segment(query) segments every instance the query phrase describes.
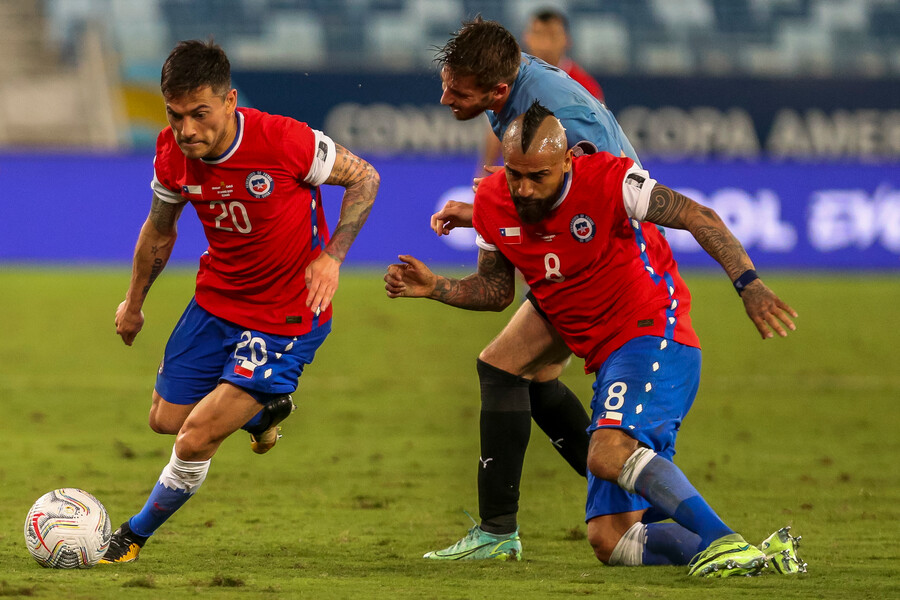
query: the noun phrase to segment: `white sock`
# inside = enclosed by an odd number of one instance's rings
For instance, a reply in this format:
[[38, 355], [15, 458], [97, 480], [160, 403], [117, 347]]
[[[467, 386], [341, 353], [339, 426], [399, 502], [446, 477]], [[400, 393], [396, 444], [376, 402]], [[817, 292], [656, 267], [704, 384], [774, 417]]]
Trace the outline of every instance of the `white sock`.
[[641, 566], [643, 553], [647, 537], [646, 534], [646, 525], [640, 522], [636, 522], [629, 528], [619, 541], [613, 551], [609, 560], [609, 564], [615, 566]]
[[631, 493], [635, 493], [635, 483], [638, 477], [645, 467], [657, 454], [650, 449], [645, 447], [639, 447], [626, 461], [617, 480], [619, 486]]
[[192, 495], [198, 489], [205, 479], [209, 470], [210, 460], [200, 461], [186, 461], [178, 458], [173, 445], [172, 455], [169, 462], [160, 474], [159, 482], [166, 487], [175, 490], [180, 490]]

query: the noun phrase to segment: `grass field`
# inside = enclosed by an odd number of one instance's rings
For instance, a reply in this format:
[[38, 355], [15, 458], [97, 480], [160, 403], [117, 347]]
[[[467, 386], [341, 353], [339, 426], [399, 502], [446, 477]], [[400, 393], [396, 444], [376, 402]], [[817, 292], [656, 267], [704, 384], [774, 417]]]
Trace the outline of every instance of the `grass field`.
[[[682, 568], [607, 568], [596, 562], [584, 537], [584, 485], [556, 455], [539, 430], [534, 430], [523, 477], [520, 520], [525, 559], [519, 564], [426, 563], [421, 553], [454, 542], [471, 525], [462, 510], [477, 513], [475, 482], [479, 401], [473, 359], [510, 315], [469, 313], [425, 301], [386, 299], [380, 273], [345, 273], [337, 299], [334, 332], [300, 382], [300, 408], [285, 424], [285, 436], [267, 456], [253, 455], [243, 431], [224, 443], [200, 492], [152, 538], [135, 564], [73, 572], [41, 569], [27, 554], [22, 535], [24, 515], [37, 496], [59, 486], [83, 487], [101, 498], [116, 525], [139, 509], [170, 453], [173, 439], [152, 433], [145, 422], [156, 369], [167, 335], [192, 293], [192, 272], [170, 270], [157, 282], [145, 307], [147, 322], [134, 347], [126, 348], [114, 334], [113, 313], [127, 286], [127, 271], [3, 267], [0, 271], [0, 398], [4, 412], [0, 427], [0, 596], [50, 598], [555, 598], [587, 596], [610, 598], [900, 598], [900, 429], [898, 349], [900, 282], [897, 277], [773, 276], [766, 281], [799, 311], [798, 331], [786, 340], [761, 341], [722, 274], [687, 274], [694, 293], [694, 322], [704, 346], [704, 373], [699, 396], [680, 436], [678, 462], [727, 522], [756, 542], [787, 523], [804, 536], [803, 554], [810, 574], [790, 579], [773, 575], [743, 580], [692, 580]], [[591, 380], [574, 360], [564, 379], [588, 403]]]

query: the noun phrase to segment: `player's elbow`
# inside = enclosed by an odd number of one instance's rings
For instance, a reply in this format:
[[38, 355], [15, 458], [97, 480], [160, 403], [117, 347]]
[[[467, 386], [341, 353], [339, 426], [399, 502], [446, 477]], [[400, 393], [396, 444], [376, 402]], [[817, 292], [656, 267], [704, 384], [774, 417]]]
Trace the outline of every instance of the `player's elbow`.
[[365, 163], [365, 170], [361, 181], [362, 185], [367, 191], [372, 201], [374, 201], [375, 195], [379, 189], [381, 180], [380, 175], [376, 169], [369, 163]]
[[506, 293], [505, 296], [499, 297], [498, 296], [496, 304], [490, 309], [496, 312], [501, 312], [511, 305], [515, 297], [515, 289], [513, 288]]

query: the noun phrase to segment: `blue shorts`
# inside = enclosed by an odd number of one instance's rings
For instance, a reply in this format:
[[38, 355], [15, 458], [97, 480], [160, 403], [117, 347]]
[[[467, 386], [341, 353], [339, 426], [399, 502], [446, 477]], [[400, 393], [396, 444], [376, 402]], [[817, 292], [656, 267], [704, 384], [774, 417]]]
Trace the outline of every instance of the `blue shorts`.
[[[700, 349], [657, 337], [645, 336], [631, 340], [610, 355], [596, 375], [592, 403], [592, 423], [587, 432], [603, 428], [621, 429], [665, 459], [671, 460], [675, 453], [675, 440], [682, 421], [693, 403], [699, 384], [701, 361]], [[629, 493], [613, 482], [598, 479], [588, 472], [588, 491], [586, 507], [586, 521], [599, 516], [648, 509], [651, 505], [641, 496]]]
[[157, 374], [156, 391], [167, 402], [184, 405], [196, 403], [212, 391], [221, 382], [226, 381], [245, 390], [262, 404], [274, 397], [294, 392], [305, 365], [311, 363], [317, 350], [332, 329], [330, 320], [303, 336], [284, 336], [268, 334], [243, 328], [213, 315], [201, 307], [192, 299], [170, 336]]

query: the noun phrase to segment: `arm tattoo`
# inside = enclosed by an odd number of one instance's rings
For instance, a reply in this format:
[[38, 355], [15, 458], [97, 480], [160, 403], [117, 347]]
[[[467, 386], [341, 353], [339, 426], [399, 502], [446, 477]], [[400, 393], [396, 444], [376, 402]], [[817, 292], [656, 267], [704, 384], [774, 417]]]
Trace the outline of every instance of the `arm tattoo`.
[[715, 211], [698, 203], [667, 187], [657, 184], [652, 191], [645, 220], [660, 225], [680, 229], [687, 229], [708, 254], [718, 262], [733, 280], [746, 270], [753, 268], [752, 262], [741, 244], [730, 231]]
[[185, 204], [173, 204], [163, 201], [154, 194], [149, 215], [147, 221], [152, 227], [144, 226], [138, 244], [135, 257], [135, 271], [134, 275], [138, 277], [137, 283], [146, 276], [146, 283], [140, 287], [140, 296], [141, 302], [146, 297], [152, 285], [162, 272], [171, 254], [174, 241], [177, 235], [177, 221], [180, 216]]
[[336, 144], [337, 155], [333, 169], [325, 184], [342, 186], [346, 188], [343, 198], [340, 219], [325, 250], [328, 254], [339, 261], [343, 261], [352, 244], [371, 211], [380, 182], [380, 178], [376, 170], [366, 161], [359, 158], [340, 145]]
[[[151, 286], [162, 272], [167, 261], [160, 257], [156, 257], [153, 261], [148, 281], [142, 290], [142, 298], [145, 298], [149, 291]], [[154, 255], [156, 252], [154, 246]]]
[[681, 213], [685, 210], [688, 200], [685, 196], [667, 187], [657, 184], [651, 192], [649, 203], [645, 220], [662, 226], [680, 229], [686, 228], [681, 218]]
[[172, 233], [183, 208], [184, 204], [173, 204], [164, 201], [154, 194], [149, 216], [149, 220], [160, 233], [167, 234]]
[[439, 277], [432, 298], [447, 304], [470, 310], [502, 310], [511, 303], [515, 291], [514, 270], [511, 264], [500, 252], [479, 250], [478, 272], [459, 280]]

